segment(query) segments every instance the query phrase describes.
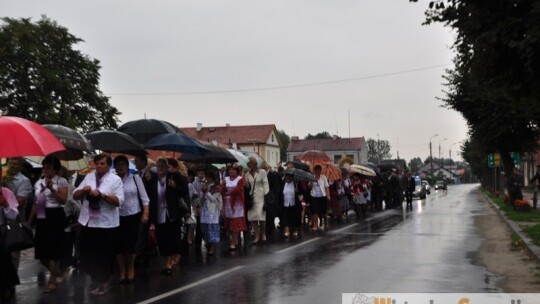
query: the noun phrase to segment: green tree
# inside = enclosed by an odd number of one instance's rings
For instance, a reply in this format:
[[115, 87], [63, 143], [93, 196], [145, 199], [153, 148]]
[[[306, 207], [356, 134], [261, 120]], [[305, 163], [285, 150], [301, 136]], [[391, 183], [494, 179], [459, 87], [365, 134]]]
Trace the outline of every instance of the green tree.
[[381, 160], [388, 159], [392, 159], [392, 154], [390, 153], [391, 149], [391, 146], [388, 140], [376, 140], [371, 138], [367, 140], [368, 152], [368, 161], [379, 164]]
[[119, 111], [109, 104], [108, 98], [99, 90], [100, 64], [98, 60], [89, 58], [73, 47], [83, 40], [69, 33], [67, 29], [42, 15], [42, 19], [33, 24], [30, 19], [20, 19], [2, 18], [0, 25], [0, 111], [2, 115], [18, 116], [43, 124], [47, 123], [64, 125], [85, 132], [101, 129], [113, 129], [117, 127]]
[[287, 159], [287, 154], [286, 156], [287, 150], [287, 149], [291, 140], [290, 136], [283, 130], [278, 130], [278, 136], [281, 142], [282, 146], [280, 152], [280, 157], [282, 161], [288, 160]]
[[[521, 153], [535, 151], [538, 147], [540, 116], [540, 31], [540, 4], [538, 0], [499, 0], [485, 1], [439, 0], [430, 2], [426, 14], [426, 24], [439, 22], [453, 29], [456, 37], [453, 47], [456, 54], [454, 61], [455, 68], [447, 70], [446, 77], [448, 88], [443, 99], [446, 106], [461, 113], [468, 123], [472, 140], [470, 144], [476, 147], [483, 146], [486, 153], [500, 152], [506, 172], [511, 172], [512, 162], [509, 152], [513, 151]], [[478, 155], [468, 155], [469, 158], [478, 160]], [[476, 172], [480, 171], [473, 163], [469, 162]], [[485, 161], [480, 164], [485, 167]], [[473, 149], [474, 153], [480, 150]]]
[[408, 166], [412, 172], [418, 172], [423, 165], [423, 163], [420, 157], [416, 157], [414, 158], [413, 158], [409, 161]]
[[306, 140], [317, 139], [329, 139], [333, 138], [331, 134], [326, 131], [324, 131], [319, 133], [318, 133], [314, 135], [308, 134], [305, 138]]

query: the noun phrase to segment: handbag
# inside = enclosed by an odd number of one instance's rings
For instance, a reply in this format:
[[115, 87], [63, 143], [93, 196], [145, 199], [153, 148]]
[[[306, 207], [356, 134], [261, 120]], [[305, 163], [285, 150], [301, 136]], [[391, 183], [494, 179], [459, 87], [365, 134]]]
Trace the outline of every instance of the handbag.
[[2, 247], [4, 251], [9, 252], [18, 251], [34, 247], [34, 236], [33, 231], [31, 227], [27, 222], [22, 222], [18, 217], [16, 221], [6, 222], [4, 225], [0, 226], [0, 233], [2, 240]]
[[263, 210], [265, 210], [266, 211], [275, 207], [275, 197], [271, 190], [264, 196], [264, 201]]
[[246, 183], [244, 188], [244, 192], [245, 208], [248, 210], [252, 208], [254, 203], [252, 194], [251, 187], [248, 183]]

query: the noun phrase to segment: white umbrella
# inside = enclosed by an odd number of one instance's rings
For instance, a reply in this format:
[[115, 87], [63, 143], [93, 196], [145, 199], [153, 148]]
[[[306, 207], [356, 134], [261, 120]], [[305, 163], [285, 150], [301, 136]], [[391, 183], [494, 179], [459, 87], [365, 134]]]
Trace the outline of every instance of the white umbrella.
[[349, 166], [349, 171], [354, 173], [358, 173], [362, 175], [369, 176], [376, 176], [376, 172], [372, 169], [363, 165], [353, 164]]

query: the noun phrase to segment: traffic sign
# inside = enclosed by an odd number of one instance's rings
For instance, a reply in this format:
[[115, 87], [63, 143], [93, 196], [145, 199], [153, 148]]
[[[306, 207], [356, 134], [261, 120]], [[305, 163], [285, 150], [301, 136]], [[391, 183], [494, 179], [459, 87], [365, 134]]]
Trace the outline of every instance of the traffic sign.
[[520, 162], [520, 154], [517, 152], [510, 152], [510, 155], [513, 161], [514, 166], [519, 166]]
[[501, 161], [500, 153], [491, 153], [493, 154], [488, 154], [488, 167], [491, 168], [500, 167]]

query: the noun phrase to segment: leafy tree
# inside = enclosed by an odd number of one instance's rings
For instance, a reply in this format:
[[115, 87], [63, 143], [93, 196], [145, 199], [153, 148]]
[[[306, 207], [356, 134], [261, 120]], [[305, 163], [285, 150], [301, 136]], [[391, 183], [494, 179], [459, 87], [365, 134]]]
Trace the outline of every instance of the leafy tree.
[[376, 163], [380, 163], [381, 160], [386, 159], [392, 159], [391, 148], [389, 141], [385, 140], [375, 140], [371, 138], [367, 140], [368, 152], [368, 161]]
[[290, 136], [283, 130], [278, 130], [278, 136], [282, 144], [282, 146], [280, 152], [280, 157], [282, 161], [287, 159], [287, 154], [286, 156], [287, 150], [287, 149], [291, 140]]
[[423, 165], [423, 163], [420, 157], [415, 157], [410, 160], [408, 166], [412, 172], [418, 172]]
[[33, 24], [30, 19], [1, 18], [0, 27], [0, 114], [23, 117], [42, 124], [48, 123], [64, 125], [85, 132], [100, 129], [115, 129], [117, 126], [119, 111], [109, 104], [108, 98], [99, 89], [99, 74], [100, 64], [98, 60], [92, 59], [73, 48], [81, 39], [69, 33], [67, 29], [42, 15], [42, 19]]
[[318, 133], [314, 135], [308, 134], [305, 138], [306, 140], [317, 139], [331, 139], [333, 138], [331, 134], [326, 131], [324, 131], [319, 133]]
[[[439, 0], [430, 2], [426, 14], [426, 24], [437, 22], [442, 23], [453, 29], [456, 36], [453, 48], [456, 53], [454, 60], [455, 68], [447, 70], [446, 78], [448, 89], [443, 100], [446, 106], [461, 113], [467, 121], [473, 140], [469, 143], [469, 161], [474, 171], [479, 173], [485, 170], [476, 167], [470, 160], [480, 160], [479, 147], [483, 147], [484, 153], [500, 152], [506, 172], [511, 172], [512, 162], [509, 152], [529, 152], [538, 149], [540, 117], [540, 33], [540, 5], [538, 0], [499, 0], [485, 1]], [[486, 164], [483, 160], [480, 164], [485, 168]], [[482, 160], [487, 156], [483, 154]]]

